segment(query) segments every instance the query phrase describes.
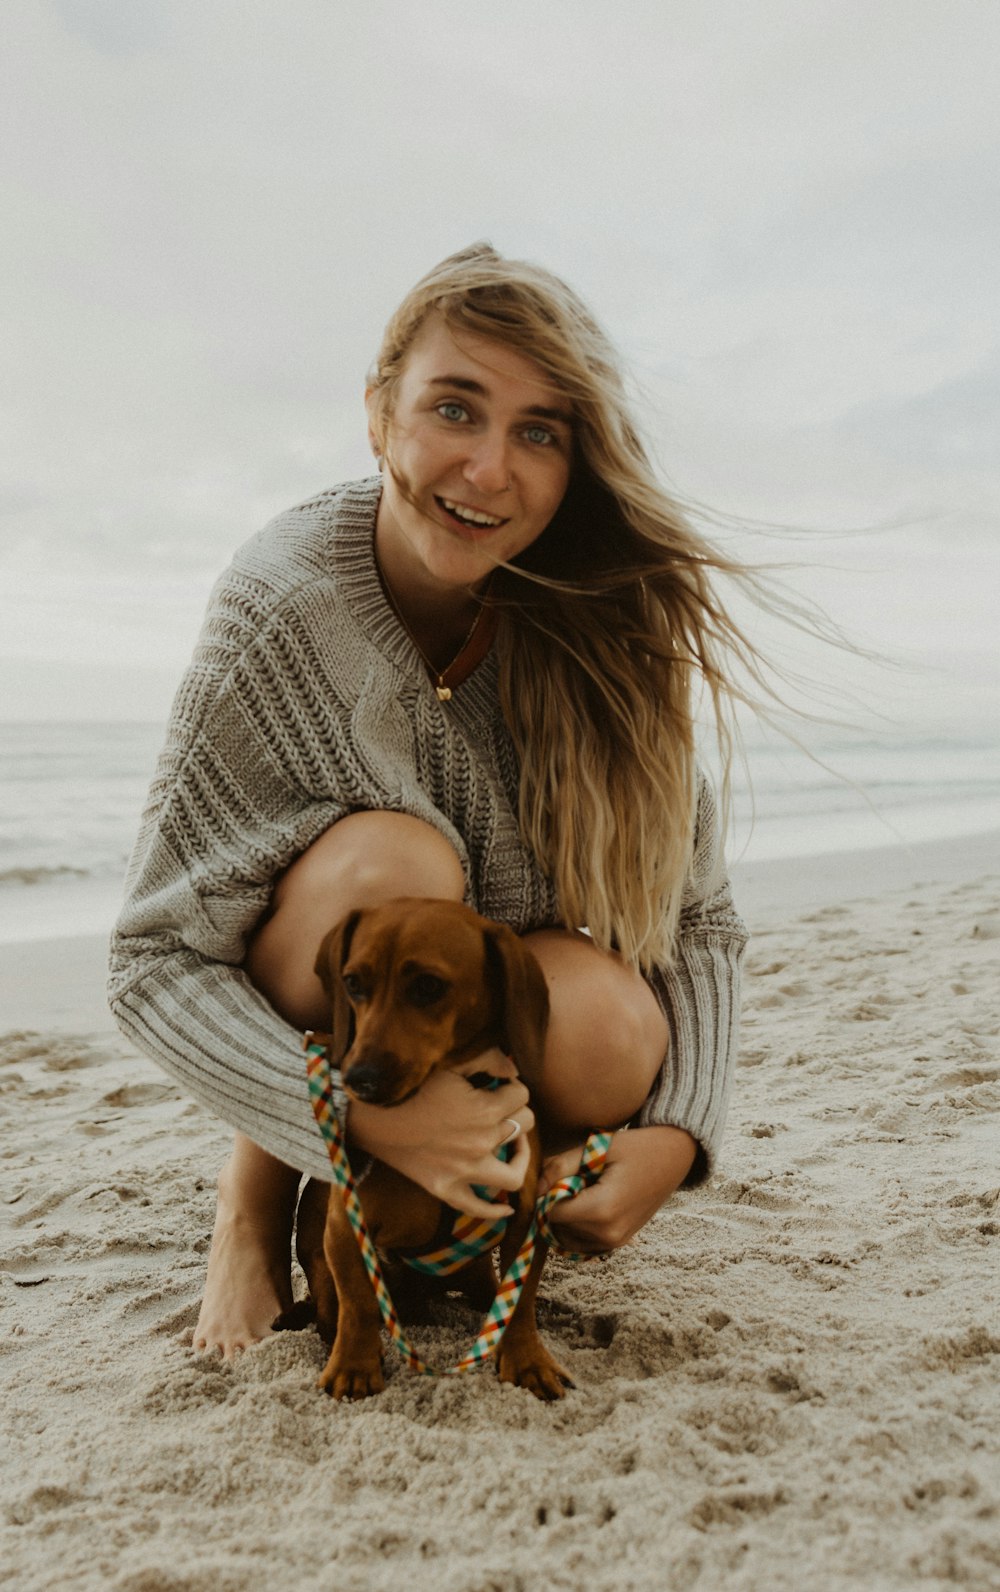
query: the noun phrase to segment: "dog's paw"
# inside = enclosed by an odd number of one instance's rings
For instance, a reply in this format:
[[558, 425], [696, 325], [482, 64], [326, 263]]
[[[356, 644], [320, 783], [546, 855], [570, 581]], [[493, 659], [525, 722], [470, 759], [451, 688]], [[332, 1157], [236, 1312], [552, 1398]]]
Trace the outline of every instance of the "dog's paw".
[[384, 1378], [380, 1356], [376, 1355], [373, 1359], [350, 1358], [338, 1355], [335, 1349], [317, 1383], [318, 1388], [336, 1400], [359, 1400], [379, 1394], [384, 1390]]
[[503, 1344], [497, 1354], [497, 1371], [501, 1380], [526, 1389], [543, 1401], [551, 1402], [564, 1398], [566, 1389], [576, 1386], [568, 1374], [555, 1360], [541, 1342], [537, 1341], [527, 1353], [505, 1352]]
[[310, 1297], [296, 1302], [287, 1310], [278, 1315], [271, 1324], [273, 1332], [290, 1331], [297, 1332], [305, 1329], [316, 1322], [317, 1312], [315, 1303]]

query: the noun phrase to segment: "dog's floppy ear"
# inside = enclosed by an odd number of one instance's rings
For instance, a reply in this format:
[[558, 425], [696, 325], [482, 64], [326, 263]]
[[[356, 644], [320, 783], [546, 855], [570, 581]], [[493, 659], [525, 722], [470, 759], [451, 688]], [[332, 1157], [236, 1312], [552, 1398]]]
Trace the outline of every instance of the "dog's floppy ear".
[[506, 925], [495, 924], [484, 932], [487, 969], [499, 993], [502, 1034], [501, 1047], [512, 1057], [520, 1075], [529, 1086], [540, 1081], [549, 1010], [547, 985], [538, 961], [517, 935]]
[[320, 945], [314, 968], [331, 1003], [332, 1010], [331, 1029], [333, 1040], [331, 1063], [338, 1067], [354, 1040], [354, 1013], [343, 986], [341, 971], [350, 951], [351, 942], [362, 914], [358, 909], [350, 913], [329, 931]]

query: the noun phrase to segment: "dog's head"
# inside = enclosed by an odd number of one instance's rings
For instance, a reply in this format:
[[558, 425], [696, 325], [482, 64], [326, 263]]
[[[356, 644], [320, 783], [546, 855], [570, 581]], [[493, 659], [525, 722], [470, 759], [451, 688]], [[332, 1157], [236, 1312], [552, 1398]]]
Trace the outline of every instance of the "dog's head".
[[538, 961], [511, 930], [451, 901], [404, 898], [377, 908], [352, 911], [325, 936], [314, 967], [332, 1004], [332, 1062], [340, 1067], [345, 1090], [359, 1100], [382, 1105], [396, 1104], [415, 1092], [434, 1068], [458, 1066], [496, 1044], [510, 1055], [529, 1088], [540, 1075], [548, 1013], [548, 992]]

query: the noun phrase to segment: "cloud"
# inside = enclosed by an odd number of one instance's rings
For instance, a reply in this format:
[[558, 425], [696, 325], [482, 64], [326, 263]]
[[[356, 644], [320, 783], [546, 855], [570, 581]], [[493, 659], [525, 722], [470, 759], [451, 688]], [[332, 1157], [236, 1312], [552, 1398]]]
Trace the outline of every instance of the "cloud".
[[158, 44], [165, 36], [166, 9], [161, 0], [143, 0], [143, 4], [123, 6], [111, 0], [49, 0], [52, 14], [69, 36], [86, 44], [99, 53], [118, 58], [129, 58]]
[[[59, 572], [46, 618], [86, 656], [115, 637], [122, 660], [142, 658], [143, 636], [190, 634], [208, 581], [250, 531], [287, 504], [369, 466], [360, 396], [364, 374], [391, 306], [433, 260], [480, 235], [560, 269], [596, 307], [653, 399], [648, 418], [667, 468], [694, 493], [738, 513], [838, 526], [963, 507], [965, 538], [987, 537], [999, 371], [982, 333], [994, 321], [998, 228], [1000, 7], [919, 0], [801, 6], [796, 0], [554, 1], [471, 8], [465, 0], [375, 0], [365, 7], [296, 0], [280, 8], [188, 0], [125, 6], [91, 0], [53, 0], [17, 11], [8, 26], [6, 102], [14, 131], [0, 153], [10, 245], [0, 266], [6, 367], [0, 568], [11, 596], [0, 627], [11, 656], [23, 585]], [[135, 582], [149, 603], [140, 626], [131, 622], [116, 581]]]

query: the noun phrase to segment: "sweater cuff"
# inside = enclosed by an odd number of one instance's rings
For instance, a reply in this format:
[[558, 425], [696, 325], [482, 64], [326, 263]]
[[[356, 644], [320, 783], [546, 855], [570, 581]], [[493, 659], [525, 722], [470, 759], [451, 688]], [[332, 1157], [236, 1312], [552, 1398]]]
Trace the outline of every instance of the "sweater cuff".
[[645, 1103], [633, 1121], [634, 1127], [671, 1126], [688, 1131], [700, 1146], [683, 1187], [694, 1187], [707, 1179], [714, 1170], [723, 1133], [738, 1049], [740, 967], [746, 936], [710, 931], [681, 940], [673, 965], [650, 975], [648, 981], [669, 1025], [670, 1041], [666, 1059]]

